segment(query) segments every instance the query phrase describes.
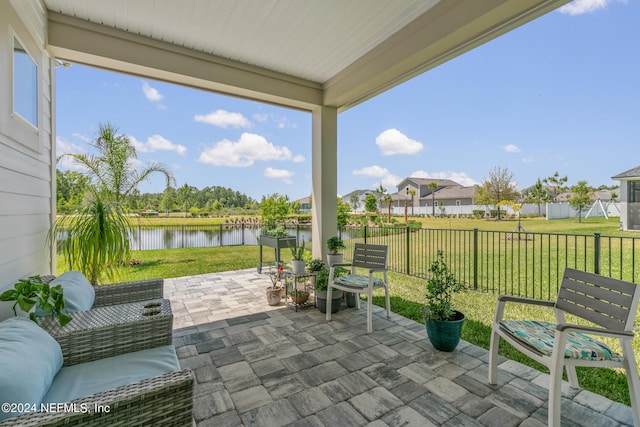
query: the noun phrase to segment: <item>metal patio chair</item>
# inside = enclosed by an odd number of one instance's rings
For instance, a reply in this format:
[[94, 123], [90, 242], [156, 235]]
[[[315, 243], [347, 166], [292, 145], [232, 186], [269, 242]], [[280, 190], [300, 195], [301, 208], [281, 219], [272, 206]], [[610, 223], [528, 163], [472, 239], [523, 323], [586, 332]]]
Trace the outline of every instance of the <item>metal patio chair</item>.
[[[634, 323], [640, 297], [640, 285], [569, 268], [565, 268], [556, 302], [501, 295], [498, 300], [492, 330], [489, 359], [489, 384], [497, 384], [498, 339], [503, 339], [519, 351], [549, 368], [550, 372], [548, 426], [560, 426], [561, 392], [562, 372], [565, 367], [572, 388], [579, 388], [575, 366], [621, 368], [626, 370], [634, 423], [640, 427], [640, 380], [632, 346], [634, 334]], [[557, 323], [529, 320], [504, 320], [505, 303], [513, 303], [537, 305], [554, 309]], [[608, 337], [620, 340], [622, 355], [615, 353], [597, 337]], [[589, 326], [567, 323], [565, 313], [589, 322]]]
[[[356, 244], [354, 250], [352, 261], [351, 263], [343, 263], [330, 266], [330, 270], [327, 293], [330, 297], [333, 288], [339, 289], [348, 292], [356, 293], [356, 305], [359, 310], [360, 304], [359, 294], [363, 293], [367, 295], [367, 333], [372, 333], [372, 290], [378, 288], [384, 288], [385, 292], [385, 302], [387, 317], [390, 318], [390, 303], [387, 272], [387, 260], [388, 248], [384, 245]], [[335, 270], [339, 267], [351, 267], [351, 273], [345, 276], [335, 277]], [[332, 299], [327, 297], [326, 321], [331, 321], [331, 303]], [[357, 274], [357, 268], [369, 270], [367, 275]], [[373, 273], [379, 273], [376, 277]]]

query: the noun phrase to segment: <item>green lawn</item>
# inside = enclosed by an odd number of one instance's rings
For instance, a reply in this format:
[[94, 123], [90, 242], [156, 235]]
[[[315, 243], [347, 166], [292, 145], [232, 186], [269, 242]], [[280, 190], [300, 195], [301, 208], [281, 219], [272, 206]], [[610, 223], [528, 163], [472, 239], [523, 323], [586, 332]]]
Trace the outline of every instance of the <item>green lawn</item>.
[[[160, 277], [169, 278], [215, 272], [252, 268], [258, 266], [259, 250], [257, 246], [224, 246], [226, 247], [180, 249], [145, 251], [133, 251], [133, 258], [142, 263], [123, 267], [121, 281]], [[456, 308], [464, 313], [467, 318], [463, 332], [463, 339], [488, 350], [490, 330], [497, 294], [468, 291], [455, 297]], [[590, 234], [598, 232], [604, 235], [622, 235], [638, 237], [635, 233], [623, 233], [618, 231], [618, 219], [589, 218], [580, 223], [576, 220], [562, 220], [526, 219], [521, 223], [529, 232]], [[420, 322], [420, 307], [424, 299], [424, 279], [391, 272], [390, 280], [392, 311]], [[586, 389], [627, 405], [630, 401], [624, 374], [610, 369], [579, 369], [580, 384]], [[488, 221], [484, 220], [436, 218], [432, 219], [421, 219], [424, 227], [446, 229], [477, 229], [502, 231], [512, 231], [518, 221]], [[505, 345], [499, 351], [505, 356], [541, 370], [546, 369]], [[551, 320], [553, 314], [533, 312], [531, 306], [519, 311], [510, 310], [506, 313], [520, 318], [545, 316]], [[212, 219], [176, 219], [176, 224], [197, 222], [206, 223]], [[636, 359], [640, 361], [640, 341], [634, 340]], [[58, 274], [66, 270], [61, 256], [58, 256]], [[383, 299], [379, 294], [374, 297], [374, 303], [383, 305]], [[290, 253], [283, 250], [282, 255], [286, 263], [290, 258]], [[265, 251], [266, 260], [273, 259], [273, 251]]]

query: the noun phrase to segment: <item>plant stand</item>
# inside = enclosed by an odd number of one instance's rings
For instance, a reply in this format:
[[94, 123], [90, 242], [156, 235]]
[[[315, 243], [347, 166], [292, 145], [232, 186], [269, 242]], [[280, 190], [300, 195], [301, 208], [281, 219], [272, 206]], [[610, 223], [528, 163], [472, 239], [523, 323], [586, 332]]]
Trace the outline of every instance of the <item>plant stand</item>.
[[[298, 308], [302, 308], [311, 306], [315, 306], [315, 296], [312, 297], [313, 288], [311, 285], [311, 280], [312, 274], [305, 272], [301, 274], [296, 274], [292, 273], [288, 276], [293, 280], [291, 286], [286, 286], [287, 294], [286, 303], [289, 308], [294, 308], [297, 313]], [[298, 290], [308, 292], [308, 299], [304, 301], [297, 301]]]
[[277, 237], [266, 235], [261, 235], [259, 239], [259, 264], [257, 268], [258, 273], [262, 273], [262, 269], [265, 264], [271, 265], [272, 264], [263, 262], [263, 246], [273, 248], [275, 252], [275, 265], [279, 266], [281, 261], [280, 256], [280, 250], [284, 248], [297, 247], [297, 238], [294, 236]]

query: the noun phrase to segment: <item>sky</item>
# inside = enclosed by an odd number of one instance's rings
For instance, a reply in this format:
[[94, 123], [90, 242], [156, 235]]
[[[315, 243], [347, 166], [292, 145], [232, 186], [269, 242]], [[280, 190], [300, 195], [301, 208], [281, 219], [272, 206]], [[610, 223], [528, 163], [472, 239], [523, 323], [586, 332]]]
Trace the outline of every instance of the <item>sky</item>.
[[[508, 169], [521, 189], [555, 173], [568, 177], [568, 186], [584, 180], [593, 187], [619, 184], [610, 177], [640, 165], [640, 0], [575, 0], [565, 6], [481, 46], [338, 115], [338, 194], [343, 195], [357, 189], [375, 189], [381, 184], [393, 194], [402, 178], [411, 177], [450, 179], [464, 185], [481, 184], [495, 167]], [[89, 143], [96, 137], [99, 123], [110, 122], [128, 137], [137, 149], [139, 163], [160, 162], [172, 168], [178, 188], [186, 183], [199, 189], [209, 186], [226, 186], [258, 200], [277, 191], [295, 200], [311, 194], [311, 114], [138, 77], [73, 64], [68, 68], [56, 68], [56, 112], [57, 154], [93, 152]], [[142, 192], [163, 192], [165, 182], [159, 174], [140, 186]], [[78, 168], [65, 159], [57, 165], [62, 170]]]

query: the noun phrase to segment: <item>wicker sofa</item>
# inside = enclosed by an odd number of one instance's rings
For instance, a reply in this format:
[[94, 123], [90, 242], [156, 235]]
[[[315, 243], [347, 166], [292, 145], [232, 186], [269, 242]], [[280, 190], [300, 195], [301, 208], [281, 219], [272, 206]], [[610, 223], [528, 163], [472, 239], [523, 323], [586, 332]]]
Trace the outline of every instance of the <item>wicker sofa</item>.
[[[171, 328], [167, 326], [167, 318], [172, 318], [169, 302], [164, 300], [159, 307], [145, 307], [145, 303], [137, 304], [140, 316], [146, 317], [142, 331], [140, 322], [126, 316], [120, 322], [101, 308], [84, 313], [76, 313], [73, 321], [63, 328], [55, 329], [53, 319], [41, 319], [42, 328], [27, 319], [12, 318], [0, 323], [0, 346], [4, 345], [4, 351], [13, 351], [11, 362], [20, 365], [20, 360], [26, 360], [29, 368], [46, 366], [54, 357], [46, 354], [52, 346], [49, 342], [43, 352], [42, 345], [50, 339], [59, 349], [62, 368], [53, 366], [53, 376], [41, 394], [44, 404], [29, 409], [14, 407], [20, 413], [0, 422], [0, 426], [71, 426], [119, 425], [128, 426], [192, 426], [193, 375], [190, 369], [180, 369], [174, 349], [171, 345]], [[19, 397], [19, 391], [27, 387], [32, 396], [44, 375], [36, 375], [33, 384], [20, 374], [20, 368], [12, 370], [3, 365], [0, 381], [8, 392], [0, 400], [23, 403], [38, 400]], [[67, 393], [76, 386], [74, 377], [61, 378], [74, 369], [79, 380], [93, 387], [119, 382], [119, 386], [87, 394], [73, 389], [76, 397], [64, 402], [50, 393], [55, 389]], [[149, 377], [130, 379], [142, 375], [139, 370], [155, 363], [167, 372]], [[109, 320], [97, 327], [94, 318], [91, 324], [84, 324], [82, 317], [103, 315]], [[10, 331], [15, 325], [28, 329], [29, 333]], [[159, 351], [164, 359], [160, 361], [151, 360]], [[17, 336], [28, 344], [13, 343]], [[127, 304], [132, 310], [136, 304]], [[160, 326], [153, 326], [156, 321]]]
[[[163, 293], [164, 279], [159, 278], [153, 279], [125, 282], [95, 286], [93, 288], [95, 292], [95, 300], [93, 304], [93, 308], [134, 302], [144, 301], [163, 298]], [[45, 283], [50, 283], [57, 277], [53, 275], [40, 276]]]

